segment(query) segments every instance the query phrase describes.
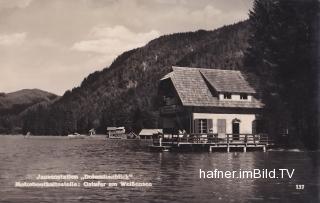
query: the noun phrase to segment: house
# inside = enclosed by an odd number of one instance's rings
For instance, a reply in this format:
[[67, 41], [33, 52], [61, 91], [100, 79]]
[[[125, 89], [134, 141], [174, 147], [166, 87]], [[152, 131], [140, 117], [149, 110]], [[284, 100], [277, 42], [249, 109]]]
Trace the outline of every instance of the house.
[[152, 137], [153, 135], [161, 133], [162, 135], [163, 131], [162, 129], [142, 129], [140, 133], [139, 134], [140, 139], [152, 139]]
[[162, 99], [162, 103], [160, 109], [161, 123], [165, 133], [176, 133], [180, 130], [185, 130], [190, 134], [217, 134], [219, 137], [227, 134], [233, 134], [233, 140], [239, 139], [239, 134], [255, 134], [260, 132], [262, 123], [259, 119], [259, 115], [264, 105], [258, 98], [257, 91], [253, 84], [249, 83], [246, 75], [240, 71], [232, 70], [208, 69], [184, 67], [172, 67], [172, 72], [166, 75], [160, 80], [158, 94]]
[[93, 128], [89, 130], [89, 135], [91, 136], [96, 135], [96, 132], [94, 128]]
[[125, 127], [107, 127], [107, 137], [113, 139], [124, 139], [126, 137], [125, 132]]

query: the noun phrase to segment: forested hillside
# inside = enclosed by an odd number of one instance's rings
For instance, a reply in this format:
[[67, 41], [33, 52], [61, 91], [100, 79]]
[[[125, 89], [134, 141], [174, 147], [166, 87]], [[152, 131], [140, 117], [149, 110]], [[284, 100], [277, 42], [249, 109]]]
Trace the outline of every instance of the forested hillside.
[[110, 66], [100, 71], [94, 72], [84, 79], [81, 85], [65, 93], [62, 98], [50, 105], [39, 105], [28, 112], [24, 118], [24, 133], [29, 131], [34, 134], [46, 134], [63, 135], [74, 132], [85, 133], [91, 128], [95, 128], [101, 133], [105, 133], [106, 126], [117, 126], [124, 125], [127, 129], [136, 131], [142, 128], [153, 128], [158, 126], [158, 118], [157, 105], [159, 101], [157, 97], [157, 87], [159, 79], [167, 73], [173, 65], [224, 69], [244, 69], [242, 61], [249, 34], [248, 22], [244, 21], [233, 25], [225, 26], [219, 29], [212, 31], [207, 31], [201, 30], [194, 32], [172, 34], [163, 36], [151, 41], [143, 47], [128, 51], [118, 56]]
[[58, 96], [54, 94], [37, 89], [25, 89], [10, 93], [0, 93], [0, 133], [20, 133], [22, 128], [22, 124], [21, 115], [29, 108], [37, 104], [42, 103], [46, 103], [51, 102], [58, 98]]

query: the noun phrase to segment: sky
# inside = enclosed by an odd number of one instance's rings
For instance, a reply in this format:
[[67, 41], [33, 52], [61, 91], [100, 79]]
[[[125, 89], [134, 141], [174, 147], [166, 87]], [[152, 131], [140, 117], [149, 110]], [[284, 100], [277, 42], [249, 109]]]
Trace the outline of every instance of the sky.
[[210, 30], [247, 19], [249, 10], [252, 6], [252, 0], [112, 0], [0, 0], [0, 92], [11, 92], [23, 89], [37, 88], [61, 95], [67, 90], [79, 85], [86, 76], [91, 73], [109, 66], [115, 58], [123, 52], [131, 49], [143, 46], [151, 40], [165, 34], [180, 32], [195, 31], [201, 29]]

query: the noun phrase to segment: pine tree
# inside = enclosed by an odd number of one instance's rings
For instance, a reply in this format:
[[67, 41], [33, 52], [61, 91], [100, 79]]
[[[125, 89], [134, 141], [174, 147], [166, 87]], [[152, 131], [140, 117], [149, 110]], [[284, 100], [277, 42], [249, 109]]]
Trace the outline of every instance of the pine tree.
[[288, 127], [290, 136], [288, 140], [292, 143], [300, 139], [308, 148], [316, 148], [318, 136], [318, 118], [317, 111], [318, 107], [317, 100], [317, 62], [316, 57], [318, 41], [318, 31], [316, 26], [318, 21], [317, 14], [319, 10], [319, 2], [315, 0], [304, 1], [292, 0], [271, 0], [267, 1], [259, 0], [255, 0], [253, 9], [250, 13], [250, 20], [253, 33], [249, 41], [251, 47], [247, 50], [245, 64], [250, 67], [250, 70], [260, 76], [264, 93], [263, 98], [267, 105], [265, 116], [272, 125], [269, 126], [271, 134], [275, 134], [284, 126]]

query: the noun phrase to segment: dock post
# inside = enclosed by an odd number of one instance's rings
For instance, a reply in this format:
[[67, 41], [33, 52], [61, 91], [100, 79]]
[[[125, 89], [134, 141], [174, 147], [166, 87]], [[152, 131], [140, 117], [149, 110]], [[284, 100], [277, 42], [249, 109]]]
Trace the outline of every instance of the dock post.
[[162, 146], [162, 137], [160, 137], [159, 140], [159, 146]]
[[209, 147], [209, 151], [211, 154], [212, 150], [212, 147], [210, 145]]
[[243, 147], [243, 152], [246, 152], [246, 146]]
[[227, 134], [227, 152], [229, 153], [230, 152], [229, 143], [229, 134]]
[[264, 144], [263, 148], [263, 152], [266, 152], [266, 146]]

